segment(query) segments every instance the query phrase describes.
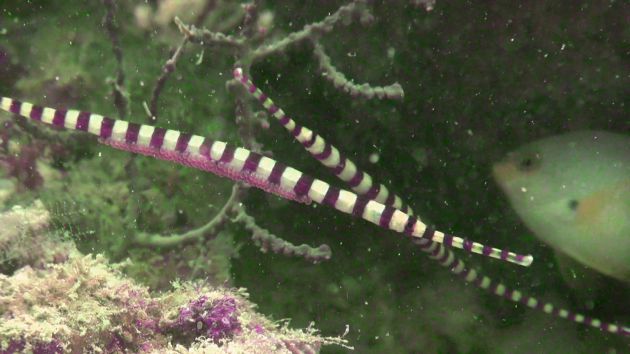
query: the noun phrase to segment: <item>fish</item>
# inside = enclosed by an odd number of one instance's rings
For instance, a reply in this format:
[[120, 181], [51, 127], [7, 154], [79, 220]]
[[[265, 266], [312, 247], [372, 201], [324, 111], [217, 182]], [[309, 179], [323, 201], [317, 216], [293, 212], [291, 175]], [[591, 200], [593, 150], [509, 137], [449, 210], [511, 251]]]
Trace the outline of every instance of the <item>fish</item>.
[[493, 165], [492, 172], [495, 180], [508, 199], [515, 212], [536, 237], [559, 253], [565, 255], [595, 271], [626, 283], [630, 283], [630, 136], [603, 131], [584, 130], [549, 137], [529, 143], [507, 154], [505, 158]]

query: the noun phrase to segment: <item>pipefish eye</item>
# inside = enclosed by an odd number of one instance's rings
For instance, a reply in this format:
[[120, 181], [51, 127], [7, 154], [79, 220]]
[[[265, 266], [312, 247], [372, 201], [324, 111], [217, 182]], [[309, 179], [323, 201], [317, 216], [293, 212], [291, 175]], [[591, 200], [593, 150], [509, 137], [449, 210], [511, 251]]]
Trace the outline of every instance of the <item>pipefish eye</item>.
[[577, 210], [577, 209], [579, 205], [579, 201], [575, 199], [573, 199], [569, 201], [568, 205], [570, 209], [574, 211]]
[[539, 153], [534, 153], [536, 154], [532, 154], [524, 156], [518, 161], [518, 169], [521, 171], [526, 172], [530, 172], [536, 170], [540, 165], [541, 159]]

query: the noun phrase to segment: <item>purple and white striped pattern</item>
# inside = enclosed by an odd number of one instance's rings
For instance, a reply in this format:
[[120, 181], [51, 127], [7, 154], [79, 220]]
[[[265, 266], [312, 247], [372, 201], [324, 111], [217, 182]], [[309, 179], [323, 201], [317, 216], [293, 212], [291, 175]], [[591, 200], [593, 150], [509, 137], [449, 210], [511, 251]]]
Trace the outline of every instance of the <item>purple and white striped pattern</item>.
[[38, 106], [4, 97], [0, 100], [0, 109], [55, 126], [88, 132], [99, 137], [100, 142], [118, 149], [145, 155], [160, 159], [174, 162], [206, 171], [235, 180], [243, 181], [249, 184], [288, 199], [304, 203], [311, 203], [307, 195], [298, 195], [291, 189], [285, 189], [280, 181], [280, 174], [288, 178], [300, 173], [273, 160], [245, 149], [233, 147], [225, 143], [194, 135], [147, 125], [132, 123], [122, 120], [116, 120], [96, 114], [72, 110], [58, 110]]
[[[244, 74], [242, 68], [237, 68], [233, 70], [233, 77], [245, 86], [249, 93], [261, 103], [269, 113], [275, 117], [313, 157], [332, 170], [337, 177], [348, 184], [355, 192], [365, 198], [376, 201], [399, 210], [404, 214], [411, 216], [413, 212], [409, 206], [405, 204], [399, 196], [389, 192], [386, 186], [373, 183], [370, 175], [362, 171], [350, 160], [340, 153], [338, 149], [308, 128], [297, 123], [291, 118], [265, 94]], [[492, 249], [483, 245], [465, 240], [460, 244], [449, 241], [461, 238], [434, 230], [421, 223], [419, 219], [415, 219], [430, 233], [435, 233], [439, 240], [442, 236], [445, 245], [463, 249], [473, 253], [478, 253], [495, 258], [504, 259], [511, 256], [509, 251], [503, 255], [496, 253], [497, 249]], [[525, 256], [530, 258], [518, 260], [514, 263], [527, 263], [532, 261], [531, 256]]]
[[426, 238], [446, 245], [525, 266], [529, 266], [534, 258], [530, 255], [522, 255], [487, 246], [437, 231], [411, 216], [395, 208], [345, 190], [333, 187], [325, 182], [311, 177], [269, 158], [242, 148], [236, 148], [222, 142], [180, 132], [147, 125], [141, 125], [86, 112], [59, 110], [45, 108], [3, 97], [0, 103], [1, 109], [29, 118], [53, 125], [78, 130], [86, 131], [99, 137], [101, 142], [118, 149], [134, 152], [193, 167], [233, 179], [249, 183], [257, 187], [289, 199], [304, 202], [313, 201], [366, 220], [385, 228], [417, 238]]
[[454, 256], [453, 252], [449, 249], [440, 244], [423, 239], [416, 242], [425, 253], [455, 274], [460, 276], [467, 282], [471, 283], [482, 289], [502, 298], [521, 304], [555, 317], [566, 319], [575, 323], [582, 324], [596, 328], [609, 333], [630, 336], [630, 327], [602, 321], [598, 319], [557, 307], [551, 303], [540, 301], [539, 299], [524, 294], [518, 290], [511, 289], [499, 282], [495, 281], [488, 277], [480, 274], [473, 268], [468, 268], [463, 261]]
[[[464, 261], [455, 256], [451, 249], [441, 244], [427, 239], [421, 238], [413, 240], [416, 245], [432, 259], [455, 274], [461, 276], [465, 280], [492, 294], [546, 313], [553, 316], [567, 319], [576, 323], [588, 325], [613, 334], [630, 335], [630, 328], [610, 323], [603, 322], [597, 319], [556, 307], [550, 303], [545, 303], [533, 297], [525, 295], [518, 290], [514, 290], [481, 274], [474, 269], [467, 268]], [[301, 127], [289, 117], [243, 74], [242, 69], [238, 68], [233, 71], [235, 79], [242, 83], [251, 94], [308, 150], [311, 155], [327, 167], [331, 168], [337, 177], [353, 186], [352, 180], [358, 180], [366, 181], [361, 177], [366, 175], [371, 184], [370, 176], [361, 171], [353, 164], [352, 169], [354, 173], [342, 173], [346, 159], [334, 146], [329, 144], [320, 136], [305, 127]], [[387, 195], [385, 186], [378, 186], [377, 189], [386, 193], [379, 193], [373, 198], [387, 205], [405, 205], [403, 200], [397, 196], [393, 197]], [[373, 187], [365, 187], [360, 189], [354, 189], [359, 195], [374, 196]], [[407, 213], [411, 215], [411, 207], [405, 206]], [[322, 160], [321, 156], [324, 151], [329, 155]]]
[[377, 201], [385, 205], [391, 206], [402, 211], [407, 214], [413, 215], [411, 208], [397, 195], [388, 191], [385, 185], [373, 182], [372, 176], [357, 168], [356, 164], [339, 151], [335, 146], [329, 143], [319, 135], [308, 128], [298, 124], [291, 118], [265, 94], [243, 73], [242, 68], [236, 68], [233, 72], [234, 78], [243, 84], [251, 95], [260, 102], [267, 111], [280, 122], [291, 135], [317, 160], [332, 171], [338, 178], [347, 183], [350, 188], [358, 194]]
[[[122, 150], [138, 153], [208, 171], [237, 180], [241, 180], [286, 198], [302, 202], [314, 201], [363, 218], [390, 229], [396, 215], [401, 216], [402, 212], [364, 197], [358, 197], [352, 193], [330, 186], [324, 182], [314, 179], [264, 156], [220, 142], [198, 136], [171, 130], [117, 120], [91, 113], [72, 110], [57, 110], [38, 106], [3, 97], [0, 101], [0, 108], [9, 112], [59, 127], [89, 132], [99, 137], [100, 142]], [[556, 307], [511, 289], [466, 267], [463, 261], [459, 260], [450, 249], [434, 241], [434, 231], [408, 216], [403, 231], [423, 232], [425, 238], [413, 238], [416, 244], [444, 267], [479, 287], [496, 295], [561, 318], [595, 327], [613, 334], [630, 335], [630, 327], [603, 322], [597, 319]]]

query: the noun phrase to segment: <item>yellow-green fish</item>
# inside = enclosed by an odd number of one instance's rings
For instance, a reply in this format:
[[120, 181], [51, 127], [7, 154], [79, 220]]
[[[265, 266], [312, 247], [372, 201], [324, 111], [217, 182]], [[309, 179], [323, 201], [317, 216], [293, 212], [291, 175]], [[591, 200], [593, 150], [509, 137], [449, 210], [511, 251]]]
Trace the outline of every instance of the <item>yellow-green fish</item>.
[[600, 131], [578, 131], [532, 142], [511, 153], [502, 161], [493, 166], [493, 174], [498, 184], [508, 197], [514, 209], [526, 225], [536, 236], [559, 252], [603, 274], [630, 283], [630, 136]]

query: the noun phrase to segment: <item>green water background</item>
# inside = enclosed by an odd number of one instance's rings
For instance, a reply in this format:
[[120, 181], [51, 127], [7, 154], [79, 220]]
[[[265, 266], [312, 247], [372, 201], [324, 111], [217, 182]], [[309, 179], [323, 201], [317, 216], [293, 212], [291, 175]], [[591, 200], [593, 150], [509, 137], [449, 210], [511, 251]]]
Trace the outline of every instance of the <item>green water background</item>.
[[[623, 1], [604, 1], [587, 4], [571, 2], [439, 2], [431, 13], [412, 6], [408, 0], [373, 4], [374, 24], [341, 26], [321, 39], [336, 67], [356, 81], [382, 85], [397, 81], [406, 89], [403, 102], [354, 100], [320, 77], [309, 43], [299, 44], [252, 67], [252, 76], [292, 117], [326, 137], [374, 177], [389, 186], [411, 204], [420, 216], [440, 229], [536, 256], [530, 269], [457, 253], [507, 284], [574, 309], [583, 306], [562, 282], [549, 249], [538, 242], [520, 223], [490, 178], [490, 165], [509, 150], [540, 137], [577, 129], [600, 129], [628, 133], [628, 88], [629, 8]], [[339, 335], [349, 325], [348, 341], [361, 353], [473, 353], [532, 352], [557, 353], [630, 351], [629, 342], [521, 308], [465, 284], [399, 236], [326, 208], [297, 205], [257, 191], [250, 191], [244, 203], [261, 226], [294, 243], [329, 244], [334, 258], [316, 266], [302, 260], [258, 252], [243, 227], [230, 226], [215, 240], [164, 253], [130, 245], [128, 235], [139, 230], [165, 234], [201, 225], [215, 213], [230, 191], [230, 182], [204, 173], [138, 157], [133, 182], [124, 167], [130, 156], [85, 139], [66, 147], [70, 157], [52, 164], [68, 171], [64, 177], [47, 183], [39, 190], [16, 195], [7, 205], [41, 197], [55, 213], [58, 225], [71, 231], [84, 252], [105, 252], [114, 262], [130, 257], [135, 263], [127, 273], [159, 290], [176, 277], [209, 278], [211, 282], [246, 287], [261, 312], [278, 319], [289, 318], [295, 327], [307, 327], [312, 320], [325, 335]], [[0, 46], [7, 59], [0, 69], [1, 94], [55, 107], [66, 106], [118, 117], [107, 79], [115, 77], [116, 67], [110, 44], [101, 22], [105, 11], [100, 2], [9, 1], [4, 1], [0, 11]], [[234, 121], [233, 99], [225, 88], [234, 58], [228, 50], [190, 45], [161, 97], [159, 125], [240, 144]], [[135, 24], [133, 11], [140, 2], [122, 1], [118, 13], [131, 121], [146, 122], [142, 102], [149, 100], [154, 81], [180, 36], [173, 27], [145, 32]], [[270, 129], [257, 132], [257, 138], [279, 161], [341, 186], [272, 120]], [[292, 32], [335, 11], [343, 1], [307, 2], [264, 2], [264, 7], [273, 13], [276, 33]], [[594, 303], [596, 316], [630, 322], [628, 303], [603, 298]], [[379, 155], [378, 163], [369, 162], [370, 155]], [[344, 352], [338, 348], [325, 348], [325, 352]], [[71, 134], [54, 132], [64, 139]]]

